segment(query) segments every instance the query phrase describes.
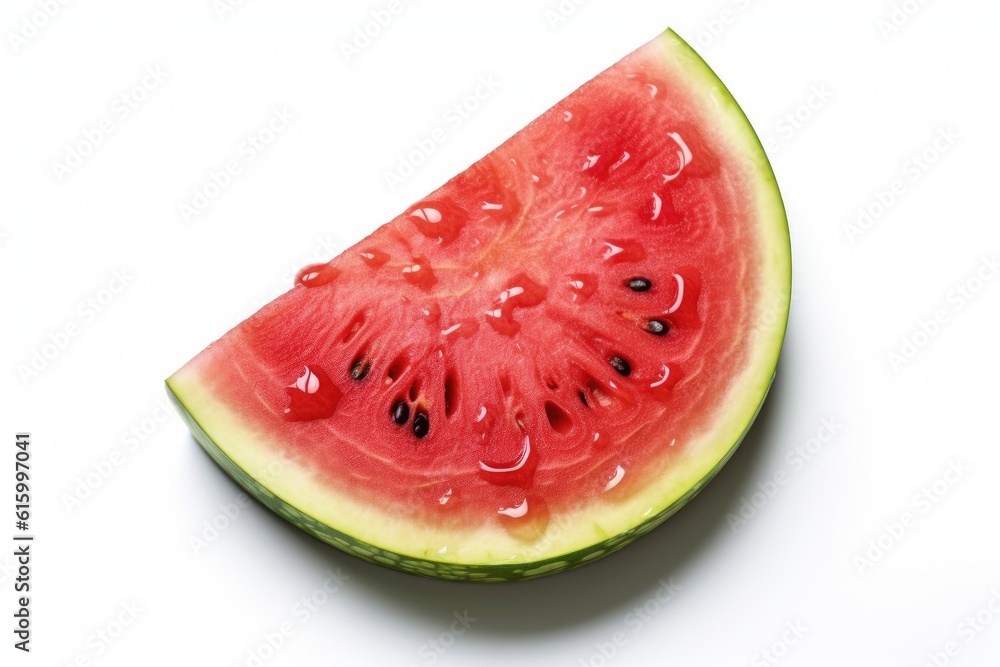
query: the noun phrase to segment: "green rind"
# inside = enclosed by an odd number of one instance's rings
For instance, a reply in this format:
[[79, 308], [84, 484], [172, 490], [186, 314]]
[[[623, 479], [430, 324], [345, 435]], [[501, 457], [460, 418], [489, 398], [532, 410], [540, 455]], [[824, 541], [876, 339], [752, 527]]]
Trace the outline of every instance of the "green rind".
[[[770, 314], [775, 319], [767, 324], [766, 345], [760, 350], [762, 367], [769, 369], [770, 381], [759, 385], [760, 396], [746, 425], [727, 449], [717, 448], [719, 458], [709, 470], [691, 483], [685, 492], [644, 521], [605, 540], [549, 557], [506, 563], [460, 563], [426, 559], [377, 547], [335, 529], [278, 497], [233, 460], [208, 434], [189, 409], [168, 379], [168, 393], [197, 440], [215, 461], [248, 492], [277, 514], [307, 533], [348, 553], [373, 563], [418, 575], [442, 579], [478, 581], [511, 581], [531, 579], [567, 570], [592, 561], [621, 549], [660, 524], [694, 497], [718, 472], [733, 455], [759, 413], [769, 390], [786, 331], [791, 284], [791, 254], [786, 215], [774, 175], [759, 139], [742, 109], [722, 82], [696, 52], [672, 31], [668, 30], [660, 36], [661, 47], [686, 67], [697, 70], [697, 75], [712, 93], [711, 98], [716, 105], [728, 107], [735, 116], [736, 130], [745, 142], [745, 152], [758, 181], [758, 193], [761, 197], [760, 212], [770, 223], [769, 248], [774, 265], [768, 269], [777, 290], [778, 306]], [[739, 408], [741, 412], [753, 404], [748, 401]]]
[[[466, 565], [427, 560], [403, 555], [362, 542], [319, 521], [276, 496], [227, 456], [209, 436], [166, 381], [167, 393], [196, 440], [216, 463], [250, 494], [276, 514], [308, 534], [345, 552], [374, 564], [425, 577], [461, 581], [503, 582], [528, 580], [572, 569], [616, 552], [655, 528], [681, 508], [712, 480], [734, 453], [750, 428], [750, 424], [724, 458], [697, 484], [672, 504], [640, 525], [606, 540], [575, 552], [533, 562], [504, 565]], [[763, 405], [763, 399], [755, 412], [754, 420]]]
[[702, 69], [707, 80], [719, 87], [724, 94], [725, 101], [730, 104], [745, 124], [748, 131], [747, 136], [757, 148], [753, 161], [763, 180], [768, 181], [775, 194], [777, 207], [773, 212], [777, 216], [775, 222], [783, 228], [785, 244], [782, 249], [787, 260], [787, 269], [784, 282], [787, 292], [783, 296], [787, 298], [778, 338], [777, 351], [779, 355], [787, 329], [788, 315], [788, 307], [791, 301], [792, 269], [792, 254], [791, 241], [786, 214], [779, 186], [772, 167], [760, 138], [745, 112], [730, 91], [714, 71], [687, 42], [669, 27], [661, 36], [668, 36], [686, 50], [692, 61]]

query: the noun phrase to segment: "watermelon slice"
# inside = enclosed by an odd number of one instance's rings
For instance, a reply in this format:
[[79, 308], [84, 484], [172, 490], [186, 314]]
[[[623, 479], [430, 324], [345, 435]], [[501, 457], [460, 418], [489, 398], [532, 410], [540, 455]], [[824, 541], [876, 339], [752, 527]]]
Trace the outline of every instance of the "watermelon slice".
[[782, 343], [790, 294], [790, 252], [787, 225], [776, 182], [754, 131], [720, 80], [681, 39], [669, 30], [585, 84], [485, 157], [331, 262], [302, 269], [293, 288], [215, 342], [167, 380], [168, 388], [198, 441], [225, 470], [264, 504], [307, 532], [353, 555], [400, 570], [442, 578], [493, 581], [526, 579], [564, 570], [614, 552], [663, 521], [703, 487], [731, 455], [758, 412], [771, 383]]

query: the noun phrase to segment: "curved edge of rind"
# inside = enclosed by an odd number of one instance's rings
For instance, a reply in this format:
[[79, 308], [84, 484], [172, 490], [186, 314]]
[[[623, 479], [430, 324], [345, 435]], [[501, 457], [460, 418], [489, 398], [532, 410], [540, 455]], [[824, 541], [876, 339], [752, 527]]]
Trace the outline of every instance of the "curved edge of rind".
[[[759, 198], [756, 203], [761, 224], [758, 235], [767, 240], [765, 262], [772, 289], [777, 289], [777, 307], [766, 308], [761, 318], [760, 341], [755, 345], [760, 352], [769, 351], [770, 356], [761, 356], [758, 361], [758, 376], [770, 378], [766, 384], [761, 383], [759, 397], [754, 405], [750, 397], [742, 406], [750, 418], [728, 447], [718, 446], [716, 462], [683, 495], [670, 502], [650, 520], [636, 526], [635, 531], [647, 532], [677, 511], [707, 485], [735, 453], [760, 413], [774, 380], [787, 332], [792, 298], [792, 263], [791, 240], [786, 211], [776, 177], [760, 138], [746, 114], [728, 88], [715, 72], [687, 42], [670, 28], [654, 38], [667, 54], [667, 59], [692, 80], [700, 80], [705, 84], [703, 104], [710, 110], [713, 106], [722, 111], [734, 139], [733, 145], [742, 145], [745, 150], [746, 166], [757, 182], [754, 192]], [[773, 323], [766, 324], [767, 314], [774, 317]], [[720, 432], [720, 441], [727, 438]], [[691, 92], [699, 92], [692, 87]]]
[[496, 582], [525, 581], [576, 568], [616, 552], [650, 531], [675, 513], [697, 495], [715, 476], [736, 450], [750, 428], [751, 422], [727, 455], [703, 478], [669, 506], [641, 524], [609, 539], [574, 552], [536, 561], [504, 565], [467, 565], [428, 560], [403, 555], [371, 545], [340, 532], [310, 516], [271, 492], [250, 474], [236, 463], [214, 442], [166, 380], [167, 395], [196, 440], [212, 459], [235, 481], [254, 498], [277, 515], [311, 536], [344, 552], [373, 564], [420, 576], [437, 579], [491, 583]]
[[[679, 35], [672, 29], [668, 28], [657, 38], [665, 41], [675, 55], [682, 55], [692, 64], [702, 70], [702, 74], [721, 91], [745, 127], [745, 134], [750, 140], [751, 145], [755, 146], [754, 165], [761, 173], [762, 178], [769, 183], [773, 194], [771, 204], [776, 215], [773, 223], [781, 232], [786, 244], [781, 248], [785, 269], [784, 276], [787, 289], [787, 300], [779, 333], [777, 349], [779, 357], [786, 336], [790, 309], [793, 274], [793, 263], [790, 228], [779, 184], [762, 142], [747, 114], [723, 81], [701, 56]], [[680, 54], [676, 53], [680, 47]]]

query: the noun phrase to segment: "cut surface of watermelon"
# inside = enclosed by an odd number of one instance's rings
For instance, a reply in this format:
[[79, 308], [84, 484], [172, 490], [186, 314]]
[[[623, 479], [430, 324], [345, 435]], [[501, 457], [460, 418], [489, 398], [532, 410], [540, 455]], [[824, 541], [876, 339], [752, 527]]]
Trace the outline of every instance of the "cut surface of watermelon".
[[727, 460], [751, 424], [771, 384], [784, 334], [790, 294], [790, 252], [786, 220], [776, 182], [754, 131], [733, 98], [703, 61], [669, 30], [576, 90], [501, 146], [328, 264], [305, 267], [291, 290], [230, 331], [167, 380], [168, 388], [197, 439], [221, 466], [266, 505], [306, 531], [350, 553], [397, 569], [444, 578], [492, 581], [524, 579], [564, 570], [615, 551], [661, 522], [695, 494]]

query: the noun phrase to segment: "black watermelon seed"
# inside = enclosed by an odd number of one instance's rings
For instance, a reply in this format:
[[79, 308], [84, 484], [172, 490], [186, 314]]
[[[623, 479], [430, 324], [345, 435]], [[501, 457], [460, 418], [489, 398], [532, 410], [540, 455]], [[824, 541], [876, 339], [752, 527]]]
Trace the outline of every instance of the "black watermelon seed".
[[663, 336], [667, 334], [669, 330], [669, 326], [662, 321], [653, 319], [648, 322], [645, 330], [657, 336]]
[[581, 389], [579, 392], [578, 390], [578, 395], [583, 405], [587, 407], [590, 407], [586, 397], [583, 391]]
[[351, 378], [357, 381], [363, 380], [369, 373], [371, 366], [370, 362], [366, 357], [361, 357], [355, 361], [351, 368], [350, 373]]
[[413, 434], [418, 438], [422, 438], [426, 436], [429, 430], [429, 421], [428, 416], [423, 410], [418, 410], [414, 418], [413, 425]]
[[622, 376], [629, 376], [631, 372], [631, 367], [628, 362], [620, 357], [616, 356], [609, 360], [613, 368]]
[[651, 289], [652, 285], [651, 281], [649, 279], [642, 277], [633, 277], [627, 281], [627, 285], [632, 291], [639, 292], [645, 292]]
[[393, 421], [398, 425], [403, 425], [408, 421], [410, 412], [408, 404], [404, 400], [400, 399], [392, 407], [391, 413]]

